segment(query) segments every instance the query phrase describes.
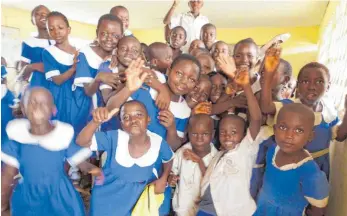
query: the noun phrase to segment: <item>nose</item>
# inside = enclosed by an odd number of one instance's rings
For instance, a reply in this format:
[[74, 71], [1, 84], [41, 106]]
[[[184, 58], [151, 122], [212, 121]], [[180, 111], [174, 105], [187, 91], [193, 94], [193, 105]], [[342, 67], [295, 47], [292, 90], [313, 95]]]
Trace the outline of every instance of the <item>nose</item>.
[[311, 90], [315, 90], [316, 88], [315, 82], [313, 82], [309, 81], [308, 85], [308, 89]]
[[203, 141], [203, 134], [198, 134], [197, 139], [197, 141], [201, 141], [199, 142]]
[[249, 61], [248, 57], [246, 56], [248, 55], [242, 55], [241, 58], [242, 63], [248, 63]]
[[285, 137], [288, 139], [292, 139], [293, 137], [293, 135], [294, 131], [292, 130], [287, 130], [285, 134]]

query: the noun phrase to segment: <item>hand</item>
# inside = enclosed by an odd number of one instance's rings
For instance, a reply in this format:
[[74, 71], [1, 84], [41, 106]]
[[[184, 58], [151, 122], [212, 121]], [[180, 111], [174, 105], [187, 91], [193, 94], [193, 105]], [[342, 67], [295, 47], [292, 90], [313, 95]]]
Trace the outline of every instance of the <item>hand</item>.
[[160, 124], [162, 124], [165, 128], [169, 129], [170, 128], [176, 127], [175, 122], [174, 115], [170, 112], [172, 111], [167, 110], [163, 110], [159, 112], [159, 116], [158, 117]]
[[193, 108], [192, 113], [193, 115], [198, 114], [205, 114], [210, 115], [212, 111], [212, 103], [208, 102], [202, 102], [198, 104]]
[[264, 64], [265, 73], [268, 74], [274, 74], [276, 71], [278, 67], [280, 62], [281, 48], [281, 47], [275, 44], [275, 45], [266, 51], [266, 53], [264, 61], [265, 61]]
[[236, 66], [235, 63], [234, 58], [229, 56], [223, 55], [219, 55], [216, 59], [216, 64], [228, 77], [233, 78], [235, 77]]
[[156, 76], [154, 71], [147, 67], [142, 67], [142, 71], [145, 72], [147, 72], [148, 75], [146, 79], [145, 78], [145, 83], [150, 86], [152, 83], [152, 79], [157, 79], [157, 76]]
[[227, 82], [227, 85], [225, 89], [225, 93], [228, 95], [233, 95], [237, 93], [237, 88], [235, 88], [235, 84], [233, 82], [229, 82], [228, 84]]
[[250, 84], [249, 72], [247, 67], [242, 67], [238, 69], [235, 77], [234, 82], [238, 85], [243, 86], [243, 87]]
[[178, 181], [180, 177], [178, 175], [170, 174], [168, 178], [168, 183], [170, 187], [174, 187], [176, 186]]
[[126, 78], [126, 87], [130, 90], [128, 91], [134, 92], [140, 88], [145, 81], [148, 75], [148, 72], [144, 71], [143, 73], [142, 68], [144, 64], [144, 61], [140, 58], [139, 58], [134, 61], [132, 61], [128, 67], [125, 72]]
[[95, 184], [98, 185], [103, 185], [105, 178], [103, 173], [101, 169], [97, 167], [95, 168], [93, 168], [90, 172], [89, 170], [89, 174], [90, 174], [95, 177]]
[[110, 66], [109, 66], [111, 69], [117, 67], [118, 63], [118, 60], [116, 55], [111, 55], [111, 59]]
[[233, 107], [242, 108], [247, 108], [247, 99], [245, 95], [244, 94], [240, 94], [232, 98], [230, 102], [233, 106]]
[[109, 121], [117, 112], [118, 114], [119, 109], [117, 108], [113, 109], [110, 113], [106, 107], [101, 107], [96, 109], [95, 109], [92, 114], [94, 122], [99, 124], [105, 122]]
[[123, 79], [125, 79], [122, 77], [122, 73], [118, 73], [104, 72], [99, 72], [96, 77], [96, 81], [97, 80], [112, 87], [113, 89], [117, 89], [121, 84]]
[[152, 184], [155, 186], [155, 190], [154, 188], [155, 194], [160, 194], [165, 192], [166, 184], [167, 186], [167, 182], [164, 178], [160, 178], [151, 183]]
[[72, 66], [75, 70], [77, 66], [78, 61], [79, 63], [78, 55], [79, 57], [79, 52], [77, 49], [76, 52], [74, 54], [73, 65]]
[[201, 158], [197, 155], [190, 149], [186, 149], [185, 151], [184, 149], [183, 155], [184, 159], [194, 161], [192, 162], [199, 163], [201, 160]]
[[175, 8], [178, 6], [179, 2], [179, 0], [174, 0], [172, 7]]
[[171, 99], [169, 91], [168, 86], [164, 84], [162, 88], [163, 89], [159, 91], [155, 102], [156, 106], [160, 109], [158, 110], [168, 110], [168, 109], [170, 105]]
[[12, 115], [16, 118], [23, 118], [24, 116], [24, 114], [22, 112], [21, 107], [17, 107], [19, 108], [14, 108], [12, 111]]

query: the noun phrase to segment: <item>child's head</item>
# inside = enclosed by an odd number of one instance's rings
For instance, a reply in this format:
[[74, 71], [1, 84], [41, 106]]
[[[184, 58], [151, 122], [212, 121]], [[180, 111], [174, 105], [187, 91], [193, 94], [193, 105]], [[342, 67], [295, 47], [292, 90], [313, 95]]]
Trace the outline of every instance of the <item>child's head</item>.
[[200, 13], [200, 9], [201, 9], [204, 3], [203, 4], [203, 0], [190, 0], [188, 3], [189, 6], [192, 13], [194, 14], [198, 14]]
[[309, 107], [299, 103], [294, 103], [285, 105], [281, 108], [277, 117], [276, 123], [274, 127], [274, 131], [276, 142], [282, 151], [286, 153], [294, 153], [299, 151], [310, 141], [311, 141], [314, 135], [314, 125], [315, 117], [312, 109], [309, 108]]
[[52, 95], [51, 94], [47, 89], [40, 87], [34, 87], [32, 88], [27, 90], [24, 95], [23, 98], [23, 106], [24, 110], [23, 111], [28, 119], [30, 121], [31, 125], [35, 125], [37, 126], [47, 122], [51, 119], [52, 115], [56, 113], [56, 108], [54, 104]]
[[279, 96], [283, 99], [288, 99], [294, 97], [295, 93], [295, 90], [297, 82], [295, 78], [293, 77], [291, 77], [290, 81], [284, 85], [280, 92], [281, 95]]
[[196, 39], [192, 41], [189, 48], [188, 53], [191, 54], [192, 50], [193, 50], [197, 48], [206, 48], [204, 42], [201, 40]]
[[97, 37], [97, 43], [101, 48], [107, 52], [112, 52], [117, 46], [118, 42], [123, 36], [123, 25], [121, 20], [117, 17], [110, 14], [106, 14], [102, 16], [99, 19], [96, 31]]
[[195, 87], [195, 88], [186, 95], [186, 98], [185, 98], [188, 105], [191, 109], [193, 108], [199, 103], [208, 101], [211, 93], [212, 88], [212, 84], [208, 76], [203, 74], [201, 75], [200, 76], [199, 82]]
[[216, 39], [216, 28], [213, 24], [209, 23], [207, 24], [205, 24], [201, 29], [201, 34], [200, 38], [204, 43], [207, 48], [207, 49], [211, 50], [212, 46]]
[[258, 53], [258, 47], [254, 41], [253, 39], [250, 38], [242, 40], [235, 44], [234, 49], [234, 54], [233, 54], [235, 61], [236, 67], [238, 68], [242, 66], [246, 66], [250, 69], [254, 67], [256, 65]]
[[141, 53], [142, 55], [141, 45], [139, 41], [135, 37], [131, 36], [124, 36], [119, 42], [117, 48], [117, 55], [119, 63], [126, 67], [128, 67], [131, 62], [131, 61], [135, 60], [140, 57]]
[[205, 48], [197, 48], [193, 49], [190, 53], [190, 55], [191, 55], [195, 57], [200, 56], [198, 55], [205, 54], [210, 55], [210, 52]]
[[322, 97], [329, 88], [330, 76], [329, 69], [324, 65], [317, 62], [313, 62], [305, 65], [299, 72], [298, 77], [298, 81], [297, 90], [301, 101], [306, 105], [312, 105], [320, 101]]
[[149, 59], [148, 59], [153, 68], [165, 74], [167, 70], [170, 66], [172, 62], [172, 59], [173, 55], [172, 50], [167, 44], [159, 42], [154, 42], [156, 43], [152, 43], [148, 48], [148, 55]]
[[124, 31], [128, 29], [129, 25], [129, 13], [127, 9], [123, 6], [117, 6], [113, 7], [110, 11], [110, 15], [111, 13], [112, 15], [117, 17], [122, 21], [123, 25], [123, 27]]
[[148, 124], [150, 123], [150, 118], [148, 114], [147, 110], [144, 104], [139, 101], [135, 100], [134, 100], [124, 103], [120, 110], [120, 117], [122, 129], [126, 132], [131, 136], [140, 136], [146, 134]]
[[70, 28], [69, 22], [65, 15], [59, 12], [54, 11], [50, 13], [49, 13], [47, 17], [47, 29], [50, 36], [55, 40], [56, 44], [60, 44], [68, 40], [68, 35], [69, 35], [71, 31], [71, 26]]
[[50, 11], [46, 6], [42, 5], [38, 5], [32, 10], [31, 15], [31, 22], [39, 29], [46, 29], [46, 24], [47, 20], [46, 18]]
[[242, 140], [245, 137], [246, 133], [246, 122], [242, 117], [235, 115], [228, 115], [224, 117], [223, 117], [219, 124], [219, 138], [222, 148], [226, 150], [230, 150], [235, 148]]
[[194, 88], [198, 83], [200, 75], [201, 68], [200, 64], [196, 58], [190, 55], [186, 54], [182, 54], [177, 57], [173, 62], [170, 67], [168, 71], [168, 85], [175, 96], [176, 95], [185, 95], [189, 92], [193, 90]]
[[215, 61], [217, 57], [221, 55], [228, 56], [229, 54], [229, 48], [228, 44], [222, 41], [217, 41], [219, 42], [216, 42], [212, 51], [212, 56]]
[[144, 43], [141, 43], [141, 47], [143, 58], [144, 56], [144, 61], [149, 61], [148, 50], [148, 45]]
[[205, 114], [197, 114], [195, 115], [194, 115], [190, 118], [188, 128], [188, 132], [189, 140], [193, 148], [194, 149], [203, 152], [209, 149], [213, 136], [213, 121], [211, 117], [209, 115]]
[[187, 38], [187, 34], [185, 30], [182, 26], [176, 26], [178, 27], [173, 28], [170, 33], [170, 46], [174, 49], [179, 49], [185, 45], [187, 43], [186, 38]]
[[227, 84], [227, 79], [223, 74], [216, 72], [212, 72], [208, 74], [210, 78], [212, 85], [212, 91], [211, 89], [210, 99], [212, 103], [216, 103], [221, 96], [224, 91]]
[[203, 74], [207, 74], [213, 71], [214, 71], [215, 65], [215, 63], [211, 56], [208, 54], [201, 54], [197, 56], [197, 58], [201, 65], [202, 69], [201, 73]]

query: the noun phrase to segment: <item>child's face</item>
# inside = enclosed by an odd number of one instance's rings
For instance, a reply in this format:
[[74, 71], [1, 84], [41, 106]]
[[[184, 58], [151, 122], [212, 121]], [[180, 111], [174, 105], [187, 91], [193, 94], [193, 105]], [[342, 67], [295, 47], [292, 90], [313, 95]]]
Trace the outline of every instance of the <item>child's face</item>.
[[213, 55], [213, 59], [215, 60], [218, 56], [222, 55], [227, 56], [229, 55], [229, 48], [227, 44], [223, 43], [218, 43], [217, 41], [217, 43], [214, 50]]
[[135, 38], [131, 37], [126, 37], [128, 38], [123, 38], [118, 45], [117, 54], [119, 62], [123, 65], [127, 67], [128, 67], [131, 62], [132, 61], [137, 59], [141, 54], [141, 45]]
[[210, 26], [211, 27], [204, 28], [204, 29], [201, 36], [203, 37], [201, 38], [204, 43], [208, 49], [212, 49], [211, 48], [216, 39], [216, 30], [215, 28]]
[[296, 87], [296, 80], [294, 79], [292, 79], [284, 86], [283, 87], [280, 92], [281, 92], [281, 98], [284, 99], [288, 99], [292, 97]]
[[192, 42], [189, 48], [188, 52], [191, 54], [192, 50], [196, 49], [197, 48], [205, 48], [205, 44], [202, 42], [204, 41], [198, 40], [197, 39], [193, 41]]
[[122, 38], [123, 34], [120, 24], [114, 21], [104, 20], [103, 20], [97, 30], [97, 35], [100, 47], [104, 50], [108, 52], [112, 52], [117, 46], [119, 40]]
[[201, 8], [202, 8], [203, 4], [203, 1], [201, 0], [190, 0], [188, 4], [190, 8], [190, 10], [194, 13], [199, 13]]
[[295, 112], [286, 111], [279, 116], [276, 124], [274, 127], [275, 138], [277, 144], [283, 152], [288, 153], [292, 153], [296, 152], [300, 150], [312, 139], [313, 133], [313, 127], [309, 121], [307, 121], [307, 117], [303, 114]]
[[28, 119], [32, 125], [41, 125], [41, 124], [49, 121], [55, 108], [53, 103], [53, 99], [52, 98], [47, 91], [44, 91], [40, 89], [41, 90], [32, 90], [29, 96], [27, 104], [25, 107], [25, 113]]
[[202, 68], [201, 73], [202, 74], [207, 74], [213, 71], [215, 66], [215, 63], [213, 59], [209, 55], [205, 54], [203, 55], [199, 55], [197, 58], [197, 59], [200, 63]]
[[188, 136], [189, 136], [189, 140], [195, 150], [196, 149], [202, 151], [209, 147], [213, 137], [213, 125], [212, 121], [205, 118], [201, 119], [197, 119], [194, 123], [194, 125], [189, 125]]
[[45, 7], [38, 7], [40, 8], [36, 9], [33, 15], [34, 16], [33, 19], [35, 20], [36, 26], [40, 29], [46, 29], [47, 15], [51, 12]]
[[173, 68], [169, 70], [168, 84], [172, 92], [176, 95], [185, 95], [189, 92], [193, 90], [196, 85], [197, 85], [199, 77], [199, 69], [197, 65], [196, 65], [192, 62], [188, 60], [183, 60], [179, 62], [173, 67]]
[[111, 14], [117, 17], [122, 20], [123, 25], [123, 29], [125, 30], [129, 28], [129, 15], [128, 10], [122, 9], [118, 9]]
[[245, 127], [245, 122], [238, 118], [227, 117], [223, 119], [222, 119], [220, 123], [219, 130], [219, 139], [223, 149], [228, 150], [234, 149], [237, 145], [241, 142], [245, 135], [244, 131]]
[[129, 134], [131, 136], [137, 136], [145, 134], [147, 130], [147, 127], [150, 121], [150, 119], [144, 106], [138, 103], [127, 103], [129, 104], [125, 104], [122, 108], [120, 118], [121, 116], [121, 123], [123, 130]]
[[184, 30], [180, 28], [177, 28], [173, 30], [170, 37], [170, 43], [171, 47], [175, 49], [179, 49], [185, 45], [186, 43], [186, 39], [185, 35]]
[[329, 86], [329, 82], [328, 77], [326, 73], [323, 69], [319, 68], [308, 68], [303, 71], [298, 79], [298, 93], [300, 97], [300, 98], [305, 105], [310, 105], [314, 104], [320, 100], [327, 90]]
[[168, 47], [162, 52], [166, 54], [162, 55], [160, 55], [160, 58], [157, 58], [156, 65], [156, 69], [161, 72], [164, 73], [166, 73], [166, 71], [171, 65], [173, 58], [172, 60], [173, 54], [172, 49], [169, 47]]
[[216, 103], [217, 101], [221, 96], [224, 91], [225, 91], [225, 87], [227, 83], [227, 81], [222, 75], [218, 74], [217, 74], [212, 77], [211, 76], [212, 88], [210, 98], [210, 99], [212, 103]]
[[58, 16], [53, 16], [48, 19], [48, 31], [51, 37], [55, 40], [56, 44], [60, 44], [68, 40], [68, 35], [70, 34], [71, 28], [67, 26], [62, 17]]
[[256, 63], [257, 57], [257, 48], [254, 44], [250, 43], [242, 43], [238, 45], [234, 53], [235, 64], [237, 68], [240, 68], [242, 66], [246, 66], [250, 69], [254, 67]]
[[186, 101], [189, 107], [192, 108], [193, 108], [199, 103], [208, 101], [212, 89], [212, 85], [211, 82], [208, 78], [204, 77], [200, 77], [200, 78], [199, 82], [197, 86], [195, 86], [194, 90], [189, 92], [186, 97]]

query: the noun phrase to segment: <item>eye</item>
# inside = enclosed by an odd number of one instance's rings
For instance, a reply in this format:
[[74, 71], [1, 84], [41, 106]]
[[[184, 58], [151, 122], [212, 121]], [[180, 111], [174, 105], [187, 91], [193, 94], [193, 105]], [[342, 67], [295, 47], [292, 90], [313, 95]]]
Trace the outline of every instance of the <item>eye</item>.
[[191, 78], [189, 78], [189, 82], [194, 83], [196, 83], [196, 80]]
[[300, 83], [304, 84], [308, 84], [310, 82], [307, 80], [301, 80]]
[[182, 77], [183, 74], [181, 73], [183, 72], [177, 71], [176, 74], [178, 77]]
[[120, 39], [121, 37], [121, 35], [116, 34], [112, 34], [112, 37], [115, 39]]
[[192, 136], [195, 137], [197, 136], [197, 133], [192, 133]]
[[210, 134], [208, 133], [204, 133], [203, 136], [208, 136]]
[[233, 57], [237, 58], [240, 58], [241, 56], [238, 54]]
[[123, 119], [122, 117], [123, 121], [125, 121], [129, 120], [129, 116], [127, 115], [123, 115]]
[[142, 117], [144, 115], [142, 113], [138, 113], [137, 112], [136, 117]]
[[302, 134], [304, 131], [304, 130], [300, 128], [296, 128], [295, 130], [295, 134], [296, 133]]
[[324, 84], [324, 80], [317, 80], [316, 83], [319, 84]]
[[279, 128], [281, 130], [286, 130], [287, 129], [284, 125], [280, 125]]
[[236, 131], [232, 131], [231, 134], [234, 135], [236, 134]]

